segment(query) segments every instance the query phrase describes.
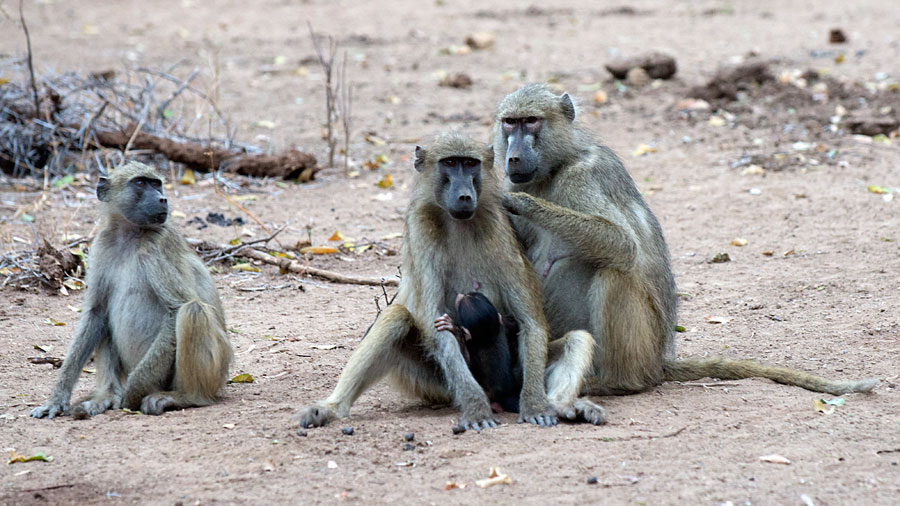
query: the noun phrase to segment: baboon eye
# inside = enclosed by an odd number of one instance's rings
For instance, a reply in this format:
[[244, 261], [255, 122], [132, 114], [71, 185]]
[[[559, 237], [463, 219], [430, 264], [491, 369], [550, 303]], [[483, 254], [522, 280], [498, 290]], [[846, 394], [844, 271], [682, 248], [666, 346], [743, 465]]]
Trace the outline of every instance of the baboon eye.
[[447, 158], [449, 159], [445, 159], [444, 163], [449, 167], [454, 167], [456, 164], [456, 160], [451, 158]]
[[143, 187], [145, 183], [143, 180], [139, 179], [135, 180], [135, 185], [139, 187]]
[[465, 165], [468, 167], [474, 167], [476, 164], [476, 160], [472, 159], [468, 159], [465, 161]]
[[517, 120], [514, 118], [504, 118], [503, 121], [506, 125], [513, 126], [517, 123]]
[[533, 124], [537, 122], [538, 122], [538, 118], [533, 116], [532, 116], [525, 118], [525, 122], [528, 124]]

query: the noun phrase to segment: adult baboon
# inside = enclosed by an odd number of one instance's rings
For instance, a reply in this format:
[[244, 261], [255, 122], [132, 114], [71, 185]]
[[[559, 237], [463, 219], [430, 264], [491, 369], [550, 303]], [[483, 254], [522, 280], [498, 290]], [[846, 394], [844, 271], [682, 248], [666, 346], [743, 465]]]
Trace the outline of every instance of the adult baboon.
[[558, 97], [546, 85], [534, 84], [524, 86], [501, 100], [495, 119], [495, 158], [504, 161], [508, 179], [504, 204], [512, 216], [519, 239], [542, 282], [544, 311], [554, 337], [576, 329], [589, 329], [596, 343], [591, 376], [584, 382], [584, 392], [597, 395], [639, 392], [667, 380], [691, 380], [707, 377], [730, 379], [762, 377], [812, 390], [836, 394], [870, 391], [878, 380], [834, 381], [787, 368], [762, 365], [754, 361], [718, 358], [674, 360], [674, 328], [676, 321], [676, 292], [668, 252], [659, 223], [650, 211], [618, 157], [575, 122], [575, 107], [567, 92]]
[[442, 316], [434, 323], [437, 330], [448, 330], [456, 336], [465, 359], [473, 376], [486, 393], [494, 412], [519, 412], [519, 397], [522, 386], [522, 370], [518, 356], [518, 323], [510, 316], [503, 317], [486, 296], [480, 292], [475, 291], [464, 294], [458, 294], [455, 300], [457, 319], [455, 323], [448, 313]]
[[86, 292], [82, 307], [82, 316], [60, 371], [58, 381], [48, 401], [30, 412], [32, 417], [52, 417], [68, 413], [71, 392], [85, 363], [96, 349], [97, 388], [72, 409], [72, 414], [81, 417], [123, 407], [155, 415], [167, 410], [212, 404], [227, 377], [232, 350], [225, 328], [224, 313], [215, 287], [207, 269], [177, 231], [167, 223], [168, 205], [162, 189], [163, 179], [152, 167], [131, 161], [99, 181], [97, 192], [103, 208], [104, 227], [91, 244]]
[[[431, 402], [453, 402], [461, 412], [459, 426], [478, 430], [497, 425], [487, 398], [467, 367], [454, 334], [446, 330], [435, 330], [435, 320], [445, 313], [456, 316], [455, 297], [478, 281], [484, 294], [504, 313], [513, 316], [519, 324], [519, 358], [523, 367], [523, 387], [521, 392], [519, 420], [546, 426], [556, 423], [556, 413], [545, 392], [545, 367], [548, 351], [546, 322], [540, 307], [538, 281], [520, 250], [501, 203], [499, 182], [492, 168], [493, 154], [490, 148], [453, 132], [440, 135], [428, 148], [416, 147], [414, 167], [417, 171], [406, 215], [402, 254], [403, 276], [394, 302], [381, 313], [348, 361], [331, 396], [298, 412], [301, 427], [322, 426], [335, 419], [348, 416], [352, 403], [367, 389], [389, 373], [398, 389]], [[575, 410], [590, 420], [602, 419], [602, 409], [589, 401], [575, 399], [583, 373], [590, 364], [591, 340], [581, 333], [567, 340], [569, 353], [562, 354], [563, 373], [555, 374], [551, 399], [564, 404], [562, 409]]]

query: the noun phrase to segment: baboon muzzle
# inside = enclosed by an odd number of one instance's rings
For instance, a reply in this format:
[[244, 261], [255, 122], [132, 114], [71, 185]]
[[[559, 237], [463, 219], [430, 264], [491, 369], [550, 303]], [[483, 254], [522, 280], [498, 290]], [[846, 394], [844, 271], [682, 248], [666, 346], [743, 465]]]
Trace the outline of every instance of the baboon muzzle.
[[536, 164], [534, 153], [530, 146], [525, 143], [521, 136], [515, 135], [509, 136], [509, 142], [506, 157], [506, 171], [510, 181], [517, 184], [530, 182], [535, 177]]

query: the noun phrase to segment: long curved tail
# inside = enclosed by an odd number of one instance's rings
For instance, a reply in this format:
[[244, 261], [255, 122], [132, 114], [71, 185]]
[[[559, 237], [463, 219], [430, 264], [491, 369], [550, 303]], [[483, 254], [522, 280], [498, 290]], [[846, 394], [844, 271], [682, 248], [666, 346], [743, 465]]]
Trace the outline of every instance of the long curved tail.
[[869, 392], [878, 384], [879, 379], [869, 379], [858, 381], [837, 381], [786, 367], [765, 365], [753, 360], [743, 359], [730, 359], [719, 357], [708, 358], [668, 359], [664, 360], [664, 369], [665, 379], [669, 381], [692, 381], [707, 377], [734, 380], [758, 377], [769, 379], [778, 383], [797, 386], [808, 390], [838, 395], [855, 392]]

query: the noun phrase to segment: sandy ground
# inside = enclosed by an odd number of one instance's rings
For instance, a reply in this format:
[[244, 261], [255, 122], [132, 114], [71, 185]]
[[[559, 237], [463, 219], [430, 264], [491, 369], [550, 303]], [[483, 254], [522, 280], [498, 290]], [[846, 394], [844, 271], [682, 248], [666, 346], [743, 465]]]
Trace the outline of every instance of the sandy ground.
[[[843, 378], [882, 378], [873, 395], [852, 394], [830, 415], [815, 411], [813, 401], [826, 396], [761, 380], [667, 384], [636, 396], [601, 398], [611, 421], [604, 427], [564, 424], [548, 430], [519, 424], [508, 414], [499, 429], [453, 436], [454, 409], [422, 406], [381, 384], [361, 397], [350, 419], [298, 436], [291, 417], [298, 408], [325, 396], [377, 310], [373, 301], [381, 289], [279, 275], [271, 266], [254, 273], [224, 271], [213, 275], [225, 305], [235, 351], [234, 373], [251, 373], [255, 383], [227, 385], [221, 404], [151, 417], [111, 412], [86, 421], [30, 419], [28, 412], [47, 398], [57, 373], [48, 365], [28, 364], [36, 345], [55, 347], [46, 355], [64, 356], [82, 297], [8, 288], [0, 292], [0, 447], [25, 455], [44, 452], [54, 461], [10, 464], [0, 474], [0, 504], [37, 504], [506, 503], [713, 504], [896, 504], [900, 499], [900, 395], [897, 384], [900, 349], [900, 202], [866, 191], [869, 185], [900, 188], [900, 144], [865, 143], [845, 132], [826, 131], [835, 104], [782, 103], [783, 94], [750, 97], [750, 107], [724, 105], [724, 126], [708, 122], [712, 112], [678, 113], [673, 107], [722, 64], [756, 51], [779, 71], [822, 69], [841, 81], [879, 84], [900, 80], [900, 13], [890, 1], [723, 2], [632, 2], [632, 12], [583, 1], [564, 8], [515, 6], [492, 12], [485, 2], [215, 2], [57, 1], [26, 2], [38, 73], [101, 71], [129, 66], [202, 68], [199, 87], [219, 85], [220, 101], [246, 142], [312, 151], [323, 161], [323, 92], [305, 22], [334, 35], [348, 51], [356, 95], [352, 156], [355, 167], [384, 153], [392, 162], [351, 179], [332, 168], [307, 185], [232, 178], [241, 193], [257, 196], [244, 204], [270, 227], [288, 226], [280, 239], [285, 246], [306, 236], [310, 221], [313, 243], [323, 244], [336, 229], [357, 240], [375, 240], [401, 232], [415, 140], [449, 124], [486, 139], [496, 102], [524, 82], [552, 80], [579, 100], [579, 118], [621, 155], [665, 231], [681, 296], [678, 355], [748, 357]], [[34, 230], [60, 244], [64, 233], [89, 235], [97, 223], [91, 185], [54, 190], [35, 216]], [[225, 242], [247, 231], [257, 238], [267, 235], [257, 224], [199, 229], [186, 221], [213, 212], [244, 216], [219, 197], [206, 180], [170, 191], [172, 207], [187, 216], [172, 218], [188, 236]], [[602, 65], [613, 58], [651, 50], [665, 50], [679, 60], [677, 79], [642, 88], [617, 89]], [[400, 258], [376, 251], [312, 258], [311, 265], [362, 276], [394, 275]], [[32, 229], [12, 214], [39, 197], [39, 191], [14, 191], [7, 181], [1, 189], [4, 252], [25, 247], [11, 238], [32, 239]], [[6, 60], [26, 53], [10, 1], [0, 3], [0, 54]], [[858, 86], [845, 103], [896, 116], [900, 94], [874, 94]], [[496, 35], [495, 47], [465, 55], [439, 54], [477, 30]], [[469, 91], [437, 86], [439, 71], [468, 73], [475, 83]], [[511, 475], [514, 484], [478, 489], [492, 465]], [[828, 29], [843, 27], [850, 41], [840, 46], [828, 44]], [[94, 378], [85, 372], [75, 394], [88, 393]], [[608, 104], [594, 104], [596, 83], [609, 94]], [[374, 186], [387, 173], [394, 177], [393, 190]], [[760, 461], [773, 453], [791, 460], [788, 465]], [[642, 157], [631, 156], [640, 143], [657, 148]], [[385, 147], [365, 142], [368, 133], [389, 140]], [[415, 433], [415, 450], [403, 451], [407, 432]], [[766, 173], [741, 175], [749, 165], [761, 165]], [[707, 262], [727, 251], [730, 263]], [[466, 483], [464, 489], [445, 490], [446, 482]], [[813, 149], [798, 152], [796, 142], [813, 143]], [[401, 239], [388, 238], [383, 245], [397, 249]], [[711, 325], [709, 315], [731, 320]]]

